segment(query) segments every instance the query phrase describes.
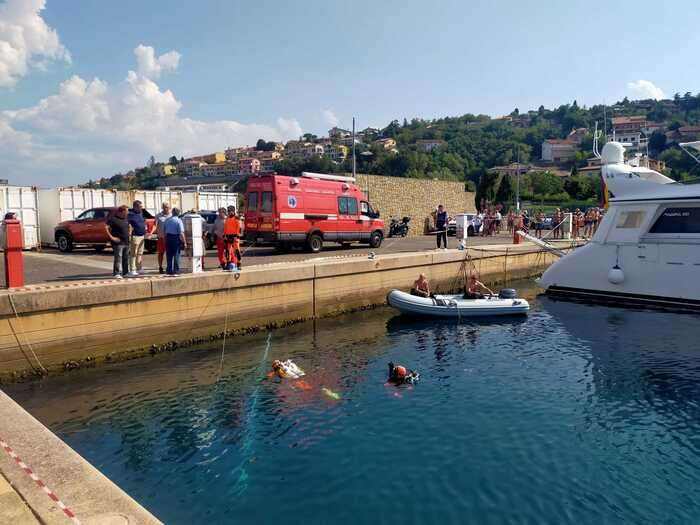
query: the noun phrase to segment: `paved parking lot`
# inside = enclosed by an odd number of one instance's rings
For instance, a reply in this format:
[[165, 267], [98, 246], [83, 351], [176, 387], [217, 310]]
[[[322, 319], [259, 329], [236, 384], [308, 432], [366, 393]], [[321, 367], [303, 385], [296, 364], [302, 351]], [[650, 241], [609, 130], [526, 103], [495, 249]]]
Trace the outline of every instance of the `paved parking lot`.
[[[80, 280], [99, 279], [112, 276], [112, 252], [108, 249], [99, 254], [90, 248], [78, 248], [70, 253], [62, 253], [55, 249], [44, 249], [39, 252], [24, 252], [25, 278], [26, 285], [47, 282], [64, 282]], [[278, 253], [271, 247], [243, 247], [244, 252], [243, 259], [244, 268], [256, 265], [292, 261], [298, 261], [316, 258], [342, 256], [365, 256], [371, 251], [367, 245], [354, 245], [344, 248], [336, 244], [327, 244], [321, 253], [313, 254], [302, 251], [294, 251], [290, 253]], [[386, 239], [380, 248], [374, 251], [379, 254], [421, 251], [435, 249], [435, 236], [418, 236], [416, 237]], [[505, 233], [497, 236], [485, 238], [473, 238], [468, 241], [468, 246], [478, 246], [492, 244], [502, 244], [511, 242], [511, 237]], [[144, 258], [144, 266], [147, 274], [158, 274], [157, 255], [147, 253]], [[205, 269], [219, 268], [215, 250], [209, 250], [205, 259]], [[454, 238], [449, 238], [451, 247], [457, 246]], [[4, 276], [4, 257], [0, 262]]]

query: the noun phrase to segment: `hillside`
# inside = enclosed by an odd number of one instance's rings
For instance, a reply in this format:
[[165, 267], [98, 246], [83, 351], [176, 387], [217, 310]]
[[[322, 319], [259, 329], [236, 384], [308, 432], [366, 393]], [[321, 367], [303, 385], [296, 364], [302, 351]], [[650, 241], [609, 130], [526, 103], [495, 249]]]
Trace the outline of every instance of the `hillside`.
[[[511, 200], [512, 188], [500, 186], [504, 178], [487, 172], [491, 168], [517, 161], [528, 162], [540, 159], [544, 139], [565, 138], [572, 129], [585, 128], [592, 130], [597, 122], [601, 130], [605, 122], [609, 131], [612, 117], [640, 115], [651, 121], [663, 123], [665, 129], [654, 132], [649, 141], [649, 155], [666, 162], [668, 175], [678, 181], [696, 175], [696, 163], [675, 146], [667, 144], [665, 132], [700, 122], [700, 97], [687, 93], [670, 100], [652, 100], [630, 101], [626, 99], [612, 106], [581, 107], [575, 102], [550, 109], [542, 107], [525, 112], [515, 109], [510, 115], [497, 119], [484, 115], [468, 114], [431, 120], [415, 119], [392, 122], [372, 136], [363, 136], [357, 147], [357, 172], [401, 177], [432, 178], [463, 181], [471, 189], [478, 189], [480, 196], [492, 200]], [[524, 196], [551, 197], [555, 200], [594, 198], [594, 186], [577, 176], [568, 182], [545, 177], [528, 178], [522, 180]], [[303, 170], [322, 172], [347, 172], [352, 170], [351, 158], [337, 164], [325, 156], [319, 158], [284, 160], [275, 163], [274, 169], [280, 173], [297, 174]], [[99, 187], [130, 186], [152, 187], [162, 183], [152, 168], [144, 167], [126, 176], [121, 174], [99, 181]], [[557, 167], [575, 173], [578, 168], [586, 165], [586, 158], [591, 156], [592, 137], [590, 133], [582, 140], [575, 158]], [[310, 142], [319, 140], [317, 136], [306, 134], [303, 139]], [[397, 143], [393, 147], [389, 141], [380, 139], [393, 139]]]

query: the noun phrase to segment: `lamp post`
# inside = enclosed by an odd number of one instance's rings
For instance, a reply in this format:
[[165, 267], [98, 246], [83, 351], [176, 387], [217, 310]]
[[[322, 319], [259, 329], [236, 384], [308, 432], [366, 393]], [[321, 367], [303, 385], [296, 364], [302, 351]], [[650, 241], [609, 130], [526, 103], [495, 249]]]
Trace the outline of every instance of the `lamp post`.
[[356, 178], [356, 167], [355, 144], [355, 117], [353, 117], [352, 124], [352, 170], [353, 178]]
[[519, 195], [520, 177], [520, 149], [518, 144], [517, 160], [516, 169], [516, 211], [519, 212], [520, 210], [520, 199]]

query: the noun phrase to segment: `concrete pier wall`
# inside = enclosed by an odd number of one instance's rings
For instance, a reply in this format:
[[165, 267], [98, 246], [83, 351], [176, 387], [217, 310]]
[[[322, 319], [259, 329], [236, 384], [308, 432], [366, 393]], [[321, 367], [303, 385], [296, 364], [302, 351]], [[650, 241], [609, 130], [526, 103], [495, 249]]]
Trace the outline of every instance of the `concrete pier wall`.
[[553, 256], [526, 246], [493, 246], [486, 250], [469, 249], [470, 262], [465, 262], [465, 251], [407, 253], [379, 256], [371, 260], [363, 257], [325, 258], [296, 263], [275, 264], [253, 267], [239, 274], [209, 273], [171, 278], [161, 277], [52, 286], [34, 286], [0, 295], [0, 379], [16, 379], [43, 367], [49, 370], [63, 370], [107, 360], [124, 359], [159, 350], [162, 345], [188, 342], [222, 333], [225, 329], [235, 331], [282, 325], [301, 320], [330, 315], [385, 303], [387, 293], [393, 288], [408, 289], [420, 272], [424, 272], [435, 286], [446, 293], [465, 266], [476, 270], [485, 282], [500, 283], [539, 274], [553, 261]]

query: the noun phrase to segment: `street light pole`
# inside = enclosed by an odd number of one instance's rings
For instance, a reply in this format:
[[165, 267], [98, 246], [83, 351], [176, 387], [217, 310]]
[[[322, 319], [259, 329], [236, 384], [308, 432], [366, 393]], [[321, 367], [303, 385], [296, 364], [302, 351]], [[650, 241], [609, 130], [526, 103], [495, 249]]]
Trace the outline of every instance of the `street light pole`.
[[353, 178], [356, 178], [356, 166], [355, 143], [355, 117], [353, 117], [352, 122], [352, 172]]
[[520, 210], [520, 199], [519, 195], [520, 177], [520, 149], [518, 144], [518, 149], [516, 169], [516, 211], [519, 212]]

